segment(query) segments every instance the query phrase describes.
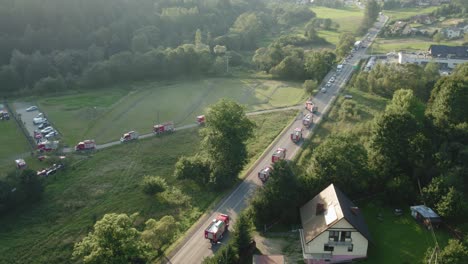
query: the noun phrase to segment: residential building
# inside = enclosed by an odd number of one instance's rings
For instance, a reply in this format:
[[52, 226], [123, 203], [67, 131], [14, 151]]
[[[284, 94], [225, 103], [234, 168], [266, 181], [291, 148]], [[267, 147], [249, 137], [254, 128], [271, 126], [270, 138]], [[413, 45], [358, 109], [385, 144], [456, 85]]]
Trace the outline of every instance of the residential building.
[[434, 58], [444, 58], [463, 59], [468, 59], [468, 47], [466, 46], [456, 46], [436, 45], [431, 45], [428, 50], [430, 55]]
[[346, 197], [338, 188], [331, 184], [307, 203], [300, 210], [301, 220], [303, 229], [300, 229], [300, 236], [305, 263], [310, 264], [315, 264], [336, 263], [340, 262], [366, 258], [368, 246], [371, 237], [363, 216], [359, 208]]

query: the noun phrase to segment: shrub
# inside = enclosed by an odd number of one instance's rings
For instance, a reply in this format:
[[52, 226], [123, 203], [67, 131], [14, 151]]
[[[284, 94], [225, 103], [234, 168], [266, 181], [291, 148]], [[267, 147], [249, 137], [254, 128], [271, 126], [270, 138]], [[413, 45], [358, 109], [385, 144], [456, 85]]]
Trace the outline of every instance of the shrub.
[[167, 184], [164, 178], [163, 178], [159, 176], [145, 176], [143, 180], [142, 185], [144, 193], [149, 194], [147, 195], [152, 195], [163, 192], [167, 189]]

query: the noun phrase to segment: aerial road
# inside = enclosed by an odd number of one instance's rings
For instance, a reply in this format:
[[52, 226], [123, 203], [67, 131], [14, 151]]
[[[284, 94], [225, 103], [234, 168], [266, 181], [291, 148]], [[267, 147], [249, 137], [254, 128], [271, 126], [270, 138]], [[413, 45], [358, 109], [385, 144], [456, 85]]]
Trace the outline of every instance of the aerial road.
[[[231, 226], [233, 225], [239, 212], [246, 208], [249, 198], [253, 195], [255, 190], [262, 186], [262, 182], [257, 178], [257, 173], [266, 166], [271, 164], [271, 157], [277, 148], [287, 148], [286, 159], [292, 159], [301, 147], [301, 143], [297, 144], [293, 143], [290, 138], [290, 133], [297, 127], [302, 127], [302, 116], [308, 112], [304, 108], [298, 115], [292, 124], [286, 128], [283, 132], [265, 153], [259, 159], [252, 167], [244, 181], [241, 183], [216, 206], [212, 212], [210, 212], [193, 227], [179, 247], [171, 254], [169, 263], [177, 264], [194, 263], [201, 263], [204, 258], [212, 255], [219, 247], [219, 245], [212, 246], [210, 242], [204, 238], [204, 230], [212, 218], [215, 219], [217, 215], [221, 213], [228, 214], [231, 218]], [[353, 71], [353, 66], [361, 57], [365, 56], [366, 48], [357, 50], [352, 58], [343, 67], [341, 73], [336, 73], [336, 81], [330, 87], [326, 88], [326, 92], [319, 91], [313, 99], [314, 104], [318, 106], [319, 112], [314, 118], [314, 124], [308, 129], [304, 130], [303, 137], [308, 137], [312, 134], [325, 113], [328, 111]], [[371, 43], [380, 29], [385, 23], [388, 18], [380, 15], [379, 21], [376, 24], [376, 28], [370, 31], [369, 40], [366, 42]], [[332, 71], [324, 79], [325, 84], [336, 72]], [[221, 242], [226, 242], [229, 238], [229, 234]]]

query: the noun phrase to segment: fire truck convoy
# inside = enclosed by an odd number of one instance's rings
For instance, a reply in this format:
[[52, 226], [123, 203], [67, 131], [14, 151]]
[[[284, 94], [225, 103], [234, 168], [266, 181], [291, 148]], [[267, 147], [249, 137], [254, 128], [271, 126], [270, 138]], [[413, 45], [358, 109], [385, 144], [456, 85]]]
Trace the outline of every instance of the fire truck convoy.
[[313, 122], [313, 118], [312, 114], [308, 114], [305, 116], [304, 117], [302, 121], [303, 125], [307, 128], [311, 127], [310, 126]]
[[275, 163], [281, 160], [284, 160], [286, 156], [286, 149], [284, 148], [278, 148], [272, 156], [272, 163]]
[[305, 105], [305, 109], [306, 109], [310, 112], [312, 113], [316, 113], [318, 111], [318, 107], [314, 105], [312, 101], [311, 100], [307, 100], [309, 101], [306, 101]]
[[302, 138], [302, 128], [295, 128], [293, 132], [292, 132], [290, 136], [292, 141], [295, 143], [298, 143]]
[[83, 141], [78, 143], [75, 147], [75, 151], [81, 151], [86, 150], [95, 149], [96, 145], [94, 140], [85, 140]]
[[46, 152], [56, 150], [58, 147], [59, 141], [43, 141], [38, 143], [37, 148], [40, 152]]
[[204, 125], [206, 121], [205, 119], [205, 115], [200, 115], [198, 116], [197, 117], [197, 121], [196, 119], [197, 124], [201, 126], [202, 125]]
[[156, 134], [160, 134], [172, 132], [175, 130], [173, 122], [166, 122], [166, 123], [154, 125], [153, 128], [153, 132]]
[[207, 240], [208, 238], [213, 245], [223, 238], [223, 236], [228, 229], [230, 220], [229, 216], [225, 214], [220, 214], [215, 218], [217, 219], [213, 219], [209, 226], [205, 229], [204, 235]]
[[263, 182], [261, 183], [265, 183], [268, 179], [272, 170], [272, 168], [273, 167], [267, 166], [264, 168], [259, 172], [258, 173], [258, 178]]
[[139, 134], [135, 131], [129, 131], [131, 132], [126, 133], [120, 138], [120, 142], [122, 143], [138, 139], [139, 138]]

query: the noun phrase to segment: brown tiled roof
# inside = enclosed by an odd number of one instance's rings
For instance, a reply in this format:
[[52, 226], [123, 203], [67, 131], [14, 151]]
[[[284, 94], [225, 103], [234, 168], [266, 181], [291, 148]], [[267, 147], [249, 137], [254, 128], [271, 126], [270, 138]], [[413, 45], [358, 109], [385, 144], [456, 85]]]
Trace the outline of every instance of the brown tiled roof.
[[[371, 240], [370, 233], [365, 223], [364, 218], [359, 210], [353, 212], [351, 208], [357, 208], [341, 191], [332, 184], [331, 184], [307, 203], [300, 209], [301, 218], [306, 244], [339, 221], [344, 218], [365, 237], [369, 240]], [[316, 204], [323, 204], [325, 208], [326, 212], [322, 214], [317, 214], [316, 210], [320, 209]]]

